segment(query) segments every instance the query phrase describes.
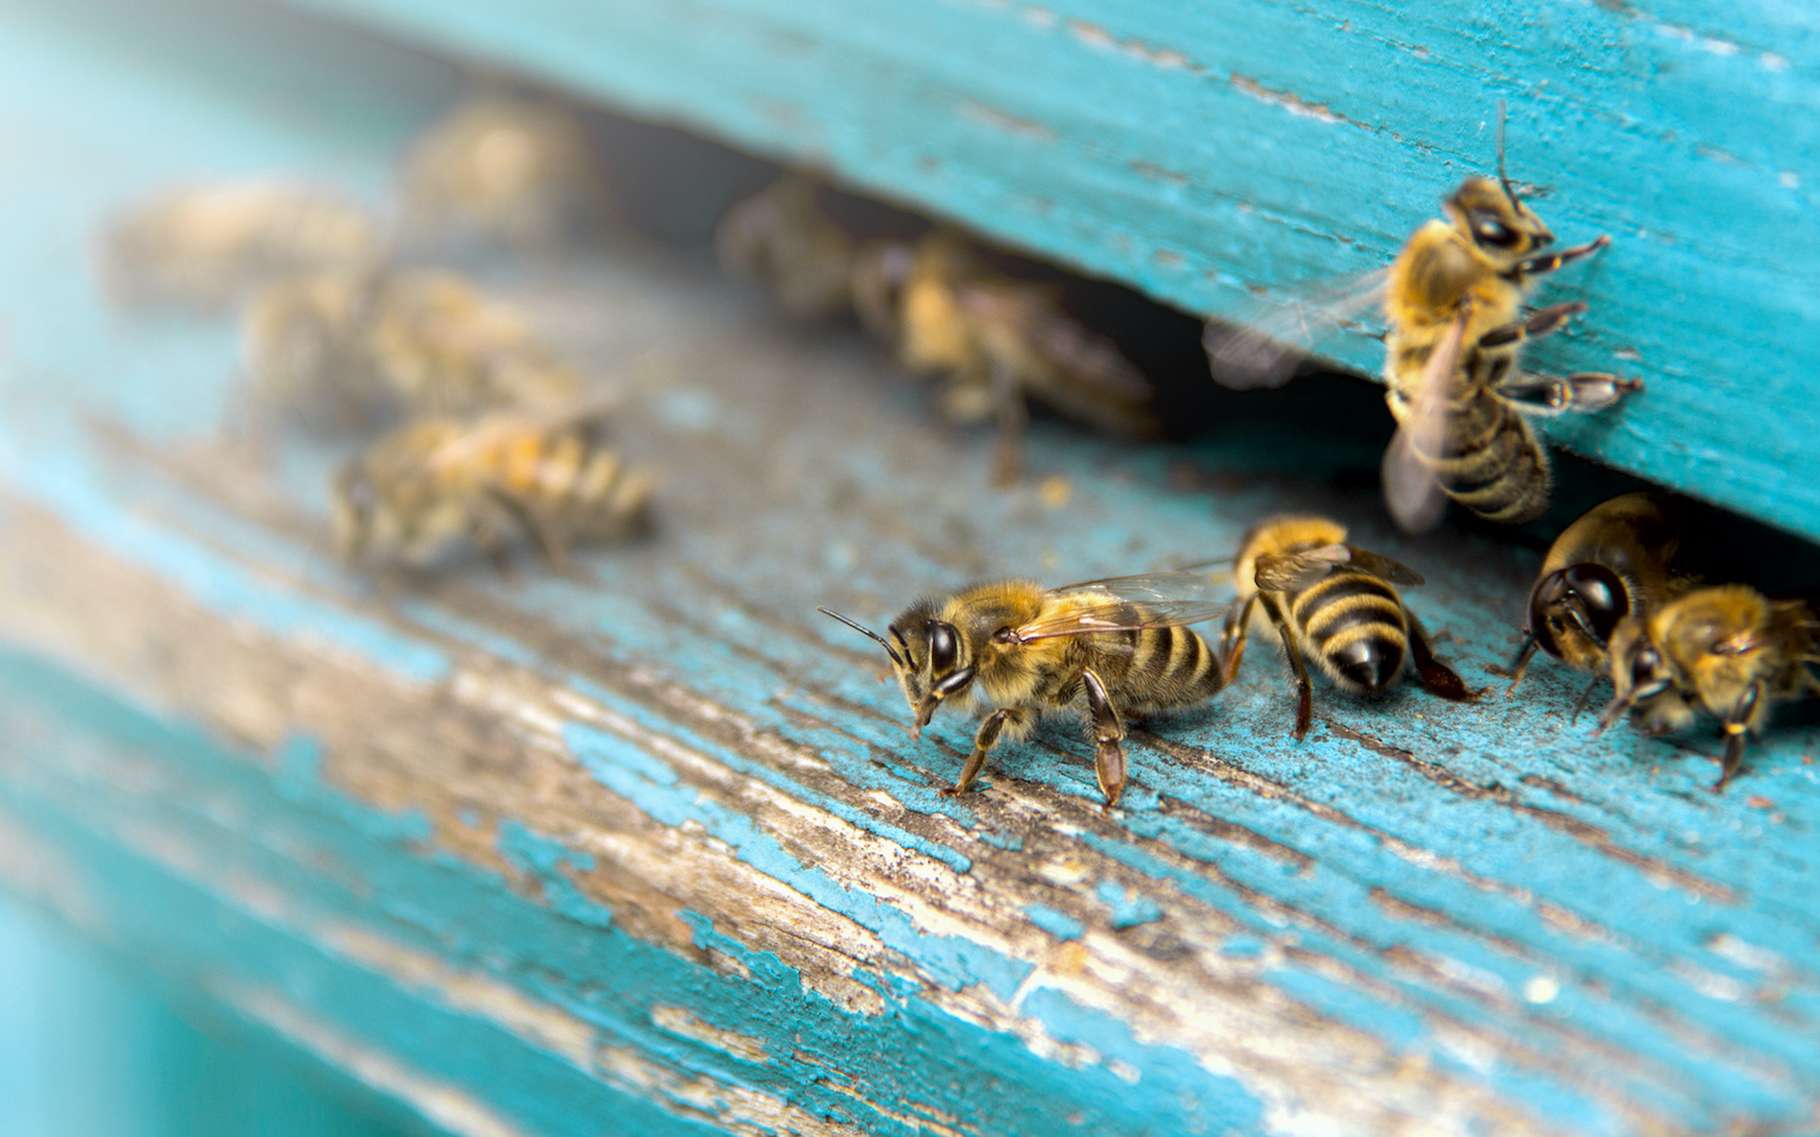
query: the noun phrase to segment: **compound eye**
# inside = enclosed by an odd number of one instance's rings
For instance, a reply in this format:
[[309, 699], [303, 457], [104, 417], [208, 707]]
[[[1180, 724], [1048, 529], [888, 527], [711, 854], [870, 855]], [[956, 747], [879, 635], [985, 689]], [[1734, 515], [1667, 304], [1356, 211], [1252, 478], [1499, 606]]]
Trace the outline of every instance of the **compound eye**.
[[956, 632], [953, 626], [944, 622], [936, 622], [931, 625], [929, 636], [932, 672], [936, 674], [942, 674], [953, 670], [957, 662], [958, 646]]
[[1587, 563], [1572, 566], [1562, 572], [1564, 584], [1577, 597], [1591, 629], [1601, 641], [1608, 641], [1616, 626], [1630, 611], [1628, 592], [1616, 574], [1605, 566]]
[[1654, 648], [1645, 647], [1637, 653], [1632, 664], [1632, 683], [1640, 688], [1651, 683], [1661, 664], [1661, 657]]
[[1508, 248], [1514, 245], [1518, 239], [1517, 233], [1494, 216], [1478, 215], [1473, 219], [1473, 233], [1476, 241], [1482, 245], [1488, 245], [1499, 248]]

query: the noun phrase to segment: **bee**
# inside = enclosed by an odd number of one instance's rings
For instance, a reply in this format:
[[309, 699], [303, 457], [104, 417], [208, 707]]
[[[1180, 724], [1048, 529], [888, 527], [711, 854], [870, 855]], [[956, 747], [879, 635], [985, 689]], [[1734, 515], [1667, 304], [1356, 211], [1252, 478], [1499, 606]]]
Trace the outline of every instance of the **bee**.
[[1095, 750], [1096, 777], [1108, 810], [1118, 803], [1128, 778], [1123, 743], [1128, 718], [1191, 706], [1217, 694], [1225, 684], [1225, 670], [1215, 651], [1189, 625], [1224, 613], [1228, 601], [1213, 596], [1219, 586], [1210, 574], [1166, 573], [1086, 582], [1052, 589], [1028, 580], [1003, 580], [972, 586], [943, 599], [919, 599], [890, 623], [885, 637], [828, 608], [820, 611], [877, 642], [887, 654], [913, 718], [913, 740], [945, 703], [985, 710], [972, 751], [950, 795], [968, 791], [998, 741], [1026, 737], [1045, 712], [1073, 711], [1085, 718]]
[[243, 358], [256, 406], [281, 409], [316, 428], [359, 429], [382, 425], [406, 414], [457, 416], [507, 407], [571, 405], [583, 392], [582, 376], [550, 350], [516, 310], [484, 294], [457, 275], [436, 271], [363, 268], [292, 277], [265, 288], [249, 306], [244, 319]]
[[1293, 737], [1303, 738], [1312, 722], [1312, 692], [1305, 660], [1310, 659], [1337, 686], [1353, 695], [1376, 696], [1386, 692], [1413, 661], [1416, 678], [1428, 692], [1452, 701], [1471, 701], [1483, 692], [1468, 689], [1456, 673], [1434, 656], [1428, 637], [1396, 588], [1422, 584], [1421, 575], [1388, 557], [1346, 543], [1347, 529], [1332, 520], [1311, 516], [1283, 516], [1263, 522], [1246, 536], [1232, 570], [1237, 598], [1222, 641], [1228, 681], [1237, 673], [1255, 608], [1261, 607], [1285, 648], [1297, 698]]
[[1216, 378], [1232, 386], [1275, 385], [1289, 377], [1288, 354], [1270, 344], [1270, 336], [1304, 337], [1343, 323], [1372, 299], [1380, 299], [1388, 325], [1385, 368], [1386, 398], [1398, 429], [1383, 463], [1386, 504], [1401, 528], [1420, 532], [1438, 523], [1449, 498], [1487, 520], [1517, 525], [1541, 516], [1551, 491], [1548, 457], [1528, 421], [1531, 416], [1604, 410], [1641, 387], [1641, 381], [1602, 371], [1556, 376], [1524, 371], [1517, 364], [1524, 344], [1559, 331], [1586, 309], [1582, 303], [1562, 303], [1525, 313], [1524, 302], [1544, 276], [1606, 248], [1609, 236], [1549, 253], [1555, 235], [1519, 195], [1506, 174], [1503, 107], [1499, 109], [1497, 178], [1467, 177], [1442, 203], [1444, 217], [1421, 225], [1380, 278], [1334, 289], [1329, 307], [1295, 305], [1249, 332], [1231, 333], [1211, 323], [1204, 340]]
[[610, 196], [589, 131], [579, 119], [554, 104], [522, 98], [494, 96], [468, 100], [423, 134], [407, 152], [398, 175], [402, 226], [407, 237], [506, 246], [523, 252], [544, 253], [556, 250], [611, 213]]
[[319, 187], [276, 181], [244, 181], [172, 190], [124, 213], [109, 223], [97, 246], [100, 275], [110, 297], [123, 304], [170, 305], [217, 311], [237, 303], [260, 285], [294, 273], [369, 263], [380, 255], [381, 237], [374, 219], [355, 202]]
[[764, 282], [788, 314], [797, 319], [816, 320], [832, 317], [848, 307], [852, 293], [852, 279], [859, 246], [854, 237], [820, 206], [816, 183], [794, 174], [735, 204], [717, 225], [716, 245], [721, 263], [728, 272]]
[[1025, 399], [1030, 396], [1074, 419], [1123, 435], [1141, 437], [1156, 433], [1152, 384], [1111, 342], [1065, 313], [1055, 288], [993, 272], [979, 253], [952, 231], [937, 231], [913, 245], [885, 241], [862, 250], [854, 269], [854, 303], [865, 324], [895, 346], [901, 361], [911, 371], [945, 377], [942, 405], [949, 420], [969, 424], [995, 417], [1000, 433], [993, 480], [1002, 485], [1016, 480], [1021, 469], [1021, 441], [1026, 419]]
[[338, 553], [348, 565], [396, 565], [427, 570], [464, 542], [487, 554], [503, 568], [514, 540], [527, 539], [553, 569], [564, 568], [569, 548], [578, 541], [606, 542], [632, 535], [645, 524], [653, 482], [645, 473], [629, 467], [605, 445], [605, 404], [593, 403], [560, 415], [501, 411], [474, 421], [440, 418], [417, 421], [383, 438], [337, 471], [332, 485], [334, 539]]
[[1720, 792], [1740, 768], [1748, 736], [1763, 732], [1774, 705], [1820, 692], [1820, 681], [1812, 669], [1820, 660], [1820, 621], [1806, 601], [1773, 601], [1743, 584], [1694, 589], [1649, 614], [1628, 615], [1613, 631], [1610, 648], [1610, 672], [1616, 693], [1598, 724], [1601, 732], [1630, 710], [1644, 733], [1656, 735], [1684, 729], [1702, 711], [1720, 719], [1726, 740], [1721, 773], [1712, 789]]
[[1693, 579], [1675, 568], [1681, 542], [1680, 527], [1660, 498], [1645, 492], [1616, 497], [1592, 509], [1564, 530], [1550, 548], [1529, 597], [1524, 642], [1508, 673], [1513, 693], [1538, 648], [1576, 670], [1604, 677], [1609, 671], [1608, 646], [1617, 624], [1630, 615], [1645, 615], [1692, 587]]

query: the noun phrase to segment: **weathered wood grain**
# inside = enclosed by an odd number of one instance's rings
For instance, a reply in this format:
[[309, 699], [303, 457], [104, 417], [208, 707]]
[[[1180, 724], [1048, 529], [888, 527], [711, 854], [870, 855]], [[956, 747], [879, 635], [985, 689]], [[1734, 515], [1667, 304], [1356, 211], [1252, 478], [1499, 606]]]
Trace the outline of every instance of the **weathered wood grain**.
[[[1609, 231], [1616, 244], [1590, 268], [1566, 273], [1557, 288], [1592, 305], [1582, 330], [1536, 354], [1548, 366], [1619, 368], [1645, 377], [1649, 391], [1612, 420], [1556, 425], [1549, 433], [1572, 449], [1810, 536], [1820, 536], [1820, 420], [1812, 379], [1820, 370], [1820, 13], [1799, 3], [1717, 7], [1666, 0], [1445, 3], [1415, 7], [1342, 0], [1314, 4], [963, 0], [921, 4], [784, 0], [547, 0], [519, 6], [450, 6], [415, 0], [310, 0], [311, 5], [547, 75], [656, 119], [679, 121], [766, 153], [827, 167], [840, 177], [1094, 272], [1121, 279], [1197, 313], [1245, 314], [1259, 289], [1274, 293], [1382, 265], [1464, 173], [1490, 169], [1496, 102], [1510, 100], [1513, 175], [1537, 186], [1541, 212], [1567, 242]], [[1375, 375], [1382, 349], [1363, 335], [1331, 348], [1337, 358]]]
[[27, 159], [0, 168], [0, 187], [35, 224], [0, 226], [0, 256], [44, 271], [0, 279], [8, 335], [0, 454], [0, 881], [456, 1133], [710, 1133], [1680, 1133], [1754, 1122], [1810, 1124], [1820, 1069], [1820, 911], [1814, 897], [1820, 795], [1809, 729], [1779, 732], [1728, 796], [1710, 796], [1712, 739], [1652, 744], [1569, 715], [1579, 684], [1542, 667], [1525, 699], [1454, 708], [1408, 693], [1373, 707], [1320, 692], [1317, 730], [1297, 746], [1276, 661], [1266, 651], [1212, 708], [1140, 731], [1125, 809], [1103, 815], [1084, 747], [1062, 726], [1004, 754], [979, 795], [946, 799], [968, 732], [941, 720], [917, 746], [875, 659], [811, 610], [821, 602], [879, 618], [916, 593], [1002, 570], [1073, 579], [1220, 553], [1262, 512], [1313, 507], [1360, 519], [1360, 536], [1430, 575], [1414, 602], [1470, 680], [1506, 656], [1533, 554], [1471, 535], [1401, 544], [1373, 519], [1372, 444], [1311, 446], [1294, 425], [1237, 410], [1229, 442], [1133, 450], [1041, 425], [1030, 460], [1068, 492], [986, 494], [986, 448], [932, 427], [927, 390], [890, 380], [867, 345], [779, 332], [769, 310], [687, 267], [626, 255], [513, 285], [547, 327], [628, 389], [626, 450], [665, 469], [660, 532], [642, 546], [585, 558], [586, 578], [472, 575], [406, 594], [351, 579], [325, 556], [322, 479], [334, 452], [294, 445], [262, 457], [223, 444], [215, 429], [234, 373], [232, 329], [111, 316], [75, 266], [90, 228], [110, 205], [195, 168], [309, 167], [372, 188], [410, 127], [448, 87], [439, 67], [289, 23], [271, 52], [224, 52], [248, 18], [209, 10], [160, 37], [116, 11], [135, 46], [104, 46], [77, 17], [36, 12], [11, 21], [0, 125]]

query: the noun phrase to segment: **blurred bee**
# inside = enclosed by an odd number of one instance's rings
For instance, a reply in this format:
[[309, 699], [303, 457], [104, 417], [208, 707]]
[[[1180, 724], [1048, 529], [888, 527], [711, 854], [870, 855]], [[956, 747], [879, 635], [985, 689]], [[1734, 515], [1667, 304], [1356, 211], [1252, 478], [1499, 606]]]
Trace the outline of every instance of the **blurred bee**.
[[1820, 692], [1820, 681], [1812, 669], [1820, 660], [1820, 621], [1805, 601], [1771, 601], [1747, 586], [1731, 585], [1696, 589], [1650, 613], [1629, 616], [1618, 624], [1611, 638], [1610, 671], [1616, 694], [1598, 724], [1601, 732], [1630, 710], [1642, 732], [1653, 735], [1675, 732], [1689, 725], [1700, 710], [1721, 720], [1726, 741], [1721, 775], [1712, 788], [1720, 792], [1742, 765], [1747, 736], [1763, 732], [1774, 705]]
[[407, 240], [502, 245], [522, 252], [549, 253], [585, 234], [586, 229], [611, 215], [611, 199], [592, 140], [583, 122], [553, 103], [514, 97], [486, 97], [468, 100], [427, 131], [408, 151], [400, 172], [401, 225]]
[[1071, 710], [1085, 717], [1096, 754], [1096, 776], [1108, 809], [1118, 802], [1128, 778], [1123, 747], [1127, 718], [1198, 704], [1223, 689], [1225, 671], [1213, 648], [1186, 626], [1222, 614], [1228, 603], [1212, 598], [1219, 585], [1206, 573], [1167, 573], [1087, 582], [1053, 589], [1025, 580], [996, 581], [970, 587], [942, 600], [917, 600], [886, 628], [889, 639], [828, 608], [820, 611], [874, 640], [885, 649], [914, 719], [910, 734], [916, 739], [942, 704], [951, 703], [986, 710], [970, 756], [950, 794], [968, 791], [1001, 737], [1026, 737], [1045, 712]]
[[1523, 646], [1509, 670], [1511, 692], [1517, 689], [1537, 648], [1578, 670], [1602, 677], [1610, 673], [1608, 646], [1617, 624], [1630, 615], [1646, 615], [1692, 586], [1692, 578], [1674, 568], [1681, 542], [1680, 527], [1659, 498], [1644, 492], [1616, 497], [1592, 509], [1564, 530], [1550, 548], [1529, 597]]
[[1444, 215], [1421, 226], [1382, 276], [1335, 290], [1329, 307], [1297, 305], [1247, 331], [1232, 332], [1211, 323], [1204, 339], [1216, 379], [1235, 387], [1279, 384], [1293, 373], [1293, 357], [1271, 338], [1302, 338], [1341, 324], [1380, 296], [1389, 327], [1385, 371], [1387, 401], [1399, 428], [1383, 462], [1385, 496], [1392, 515], [1405, 530], [1421, 531], [1437, 524], [1450, 498], [1486, 519], [1514, 525], [1538, 518], [1547, 504], [1550, 485], [1549, 461], [1526, 416], [1602, 410], [1641, 387], [1640, 381], [1600, 371], [1552, 377], [1519, 369], [1519, 349], [1528, 341], [1557, 332], [1585, 309], [1583, 304], [1567, 302], [1524, 314], [1523, 302], [1544, 276], [1607, 246], [1609, 236], [1548, 254], [1555, 235], [1518, 195], [1504, 171], [1503, 112], [1500, 106], [1497, 180], [1470, 176], [1442, 203]]
[[913, 372], [940, 374], [947, 380], [941, 403], [950, 420], [968, 424], [995, 417], [1000, 431], [994, 481], [1004, 485], [1019, 477], [1026, 396], [1034, 398], [1070, 417], [1115, 433], [1142, 437], [1156, 432], [1151, 382], [1110, 342], [1064, 312], [1055, 288], [992, 272], [979, 253], [953, 232], [939, 231], [912, 245], [885, 242], [862, 251], [854, 268], [854, 304], [866, 325], [895, 345], [902, 363]]
[[104, 288], [115, 301], [124, 304], [164, 304], [215, 310], [236, 304], [261, 285], [290, 274], [371, 263], [380, 253], [379, 229], [366, 211], [350, 200], [315, 186], [273, 181], [247, 181], [187, 188], [168, 192], [123, 213], [108, 225], [97, 245], [98, 264]]
[[583, 378], [542, 343], [519, 312], [484, 295], [457, 275], [434, 271], [355, 269], [285, 279], [263, 290], [249, 307], [244, 322], [244, 361], [256, 407], [282, 410], [308, 427], [339, 429], [372, 428], [407, 414], [454, 416], [507, 407], [571, 405], [583, 392]]
[[1233, 565], [1237, 600], [1225, 632], [1226, 681], [1234, 677], [1241, 661], [1254, 608], [1261, 607], [1284, 646], [1298, 699], [1293, 735], [1302, 739], [1312, 723], [1312, 692], [1305, 662], [1309, 658], [1339, 688], [1357, 696], [1376, 696], [1388, 690], [1413, 660], [1416, 677], [1427, 691], [1451, 701], [1470, 701], [1483, 693], [1468, 689], [1458, 675], [1435, 657], [1426, 634], [1395, 588], [1422, 584], [1419, 574], [1389, 558], [1346, 543], [1346, 528], [1322, 517], [1287, 516], [1267, 520], [1249, 532]]
[[715, 235], [720, 262], [728, 272], [764, 283], [791, 317], [805, 320], [827, 319], [844, 310], [850, 304], [857, 245], [852, 235], [833, 220], [818, 201], [818, 187], [806, 177], [790, 175], [734, 205], [722, 219]]
[[562, 415], [499, 412], [476, 421], [427, 418], [385, 436], [339, 470], [333, 480], [333, 530], [337, 551], [349, 565], [393, 565], [427, 570], [464, 542], [487, 554], [503, 567], [514, 540], [527, 539], [553, 568], [562, 568], [573, 543], [610, 541], [630, 535], [644, 525], [652, 485], [647, 475], [627, 467], [604, 443], [605, 407], [594, 403]]

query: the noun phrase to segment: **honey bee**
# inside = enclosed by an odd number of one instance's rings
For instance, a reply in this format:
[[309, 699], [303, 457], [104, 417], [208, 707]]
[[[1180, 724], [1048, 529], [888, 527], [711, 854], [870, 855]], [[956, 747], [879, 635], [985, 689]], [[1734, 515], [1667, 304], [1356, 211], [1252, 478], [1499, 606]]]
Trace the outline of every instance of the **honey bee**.
[[468, 100], [422, 135], [408, 151], [399, 174], [402, 224], [407, 237], [505, 246], [525, 252], [544, 253], [556, 250], [611, 213], [610, 196], [588, 129], [580, 120], [554, 104], [516, 97], [489, 96]]
[[261, 285], [293, 273], [370, 263], [380, 254], [380, 230], [368, 213], [353, 201], [315, 186], [274, 181], [250, 181], [191, 187], [165, 193], [113, 219], [98, 242], [97, 255], [103, 284], [111, 297], [122, 304], [171, 305], [216, 310], [233, 305]]
[[574, 542], [609, 542], [635, 533], [645, 522], [652, 485], [649, 476], [628, 466], [605, 445], [605, 405], [595, 401], [561, 415], [501, 411], [474, 421], [443, 418], [419, 420], [381, 439], [336, 472], [333, 482], [333, 533], [338, 553], [350, 565], [394, 565], [427, 570], [464, 541], [503, 566], [515, 539], [527, 539], [551, 567], [561, 569]]
[[1720, 792], [1740, 768], [1748, 736], [1763, 732], [1774, 705], [1820, 692], [1820, 681], [1812, 669], [1820, 660], [1820, 621], [1803, 601], [1772, 601], [1745, 585], [1699, 588], [1663, 605], [1652, 614], [1629, 615], [1617, 625], [1610, 643], [1610, 673], [1616, 692], [1598, 724], [1601, 732], [1630, 710], [1641, 730], [1654, 736], [1684, 729], [1700, 710], [1721, 720], [1726, 741], [1721, 772], [1712, 789]]
[[389, 271], [367, 267], [290, 278], [267, 287], [250, 303], [244, 321], [244, 362], [256, 406], [283, 409], [309, 426], [342, 429], [375, 427], [407, 413], [452, 417], [506, 407], [571, 405], [582, 393], [583, 378], [545, 345], [518, 311], [485, 295], [457, 275], [429, 270]]
[[807, 320], [827, 319], [849, 306], [858, 242], [819, 205], [817, 186], [807, 178], [792, 175], [735, 204], [722, 219], [715, 234], [720, 262], [728, 272], [763, 282], [791, 317]]
[[1023, 739], [1045, 713], [1071, 710], [1085, 717], [1096, 753], [1095, 772], [1107, 809], [1117, 804], [1128, 779], [1123, 745], [1127, 718], [1191, 706], [1215, 695], [1225, 684], [1225, 670], [1214, 650], [1188, 625], [1221, 615], [1228, 603], [1213, 596], [1219, 587], [1208, 573], [1165, 573], [1086, 582], [1052, 589], [1022, 579], [977, 584], [941, 600], [917, 600], [887, 627], [888, 638], [824, 607], [820, 611], [874, 640], [885, 649], [913, 717], [913, 740], [942, 705], [950, 703], [986, 710], [969, 757], [949, 794], [968, 791], [1000, 738]]
[[1353, 695], [1374, 696], [1385, 693], [1413, 661], [1417, 680], [1431, 693], [1452, 701], [1471, 701], [1483, 692], [1468, 689], [1458, 675], [1435, 656], [1425, 633], [1395, 587], [1421, 585], [1420, 575], [1390, 558], [1346, 543], [1347, 529], [1332, 520], [1310, 516], [1285, 516], [1266, 521], [1249, 532], [1233, 565], [1237, 599], [1224, 634], [1223, 652], [1230, 682], [1241, 661], [1254, 608], [1261, 607], [1284, 646], [1298, 701], [1292, 735], [1302, 739], [1312, 723], [1312, 690], [1305, 662], [1310, 657], [1335, 685]]
[[1341, 324], [1378, 296], [1387, 319], [1386, 398], [1398, 428], [1382, 467], [1386, 502], [1397, 523], [1409, 532], [1428, 529], [1438, 522], [1449, 498], [1488, 520], [1518, 525], [1541, 516], [1550, 494], [1549, 463], [1527, 417], [1604, 410], [1641, 387], [1641, 381], [1601, 371], [1554, 376], [1520, 370], [1519, 351], [1527, 342], [1559, 331], [1585, 310], [1582, 303], [1561, 303], [1525, 314], [1524, 302], [1544, 276], [1607, 247], [1609, 236], [1550, 253], [1555, 235], [1517, 193], [1505, 172], [1503, 110], [1499, 107], [1498, 178], [1468, 177], [1442, 203], [1444, 219], [1430, 220], [1415, 232], [1381, 278], [1335, 289], [1330, 307], [1295, 306], [1250, 332], [1231, 333], [1211, 323], [1205, 340], [1216, 378], [1235, 386], [1274, 385], [1289, 377], [1289, 354], [1269, 343], [1272, 336], [1306, 337]]
[[866, 325], [895, 345], [902, 363], [913, 372], [942, 375], [946, 381], [941, 405], [952, 422], [973, 423], [996, 417], [999, 433], [994, 480], [1001, 485], [1016, 480], [1021, 467], [1021, 441], [1026, 418], [1025, 398], [1031, 397], [1070, 417], [1115, 433], [1143, 437], [1158, 429], [1151, 407], [1154, 391], [1148, 379], [1109, 341], [1066, 314], [1053, 287], [995, 273], [959, 235], [939, 230], [912, 246], [888, 241], [863, 249], [854, 268], [854, 304]]
[[1564, 530], [1550, 548], [1529, 597], [1523, 646], [1508, 672], [1513, 693], [1538, 648], [1579, 671], [1603, 677], [1610, 671], [1608, 646], [1617, 624], [1630, 615], [1645, 615], [1692, 587], [1692, 578], [1674, 568], [1681, 541], [1679, 525], [1660, 499], [1645, 492], [1616, 497], [1592, 509]]

